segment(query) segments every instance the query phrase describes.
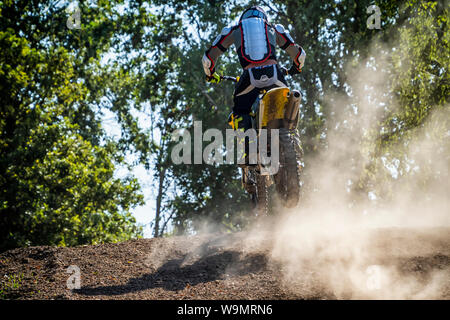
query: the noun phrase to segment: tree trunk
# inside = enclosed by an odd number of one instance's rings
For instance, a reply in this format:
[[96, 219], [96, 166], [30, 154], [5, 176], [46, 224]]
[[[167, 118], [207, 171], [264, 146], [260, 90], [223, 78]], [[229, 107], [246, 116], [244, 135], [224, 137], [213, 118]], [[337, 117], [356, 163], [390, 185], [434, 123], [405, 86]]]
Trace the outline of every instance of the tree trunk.
[[163, 189], [165, 177], [166, 168], [165, 167], [160, 169], [159, 178], [158, 192], [156, 200], [156, 213], [155, 220], [154, 233], [154, 237], [159, 237], [161, 236], [160, 232], [159, 225], [161, 218], [161, 206], [163, 194]]

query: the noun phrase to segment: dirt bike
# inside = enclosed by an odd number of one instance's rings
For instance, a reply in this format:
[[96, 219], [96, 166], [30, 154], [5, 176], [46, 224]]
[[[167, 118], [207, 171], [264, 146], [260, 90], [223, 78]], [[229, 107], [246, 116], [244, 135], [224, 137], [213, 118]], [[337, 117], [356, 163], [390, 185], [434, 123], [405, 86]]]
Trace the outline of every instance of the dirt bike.
[[[273, 184], [284, 206], [290, 208], [294, 207], [298, 204], [300, 191], [300, 175], [302, 167], [301, 162], [302, 150], [298, 133], [297, 128], [301, 95], [299, 91], [290, 89], [286, 87], [279, 87], [268, 90], [261, 90], [259, 95], [252, 107], [252, 128], [256, 130], [257, 134], [257, 139], [260, 139], [261, 129], [279, 129], [279, 142], [277, 146], [271, 146], [271, 141], [270, 137], [265, 141], [268, 141], [267, 151], [274, 147], [279, 147], [279, 157], [278, 170], [276, 173], [265, 170], [265, 164], [261, 160], [260, 148], [258, 146], [257, 155], [257, 165], [241, 165], [242, 175], [242, 184], [244, 189], [249, 193], [254, 206], [255, 216], [264, 216], [268, 214], [269, 206], [269, 187]], [[228, 76], [221, 76], [223, 80], [238, 82], [239, 78]], [[270, 135], [271, 130], [267, 130]]]

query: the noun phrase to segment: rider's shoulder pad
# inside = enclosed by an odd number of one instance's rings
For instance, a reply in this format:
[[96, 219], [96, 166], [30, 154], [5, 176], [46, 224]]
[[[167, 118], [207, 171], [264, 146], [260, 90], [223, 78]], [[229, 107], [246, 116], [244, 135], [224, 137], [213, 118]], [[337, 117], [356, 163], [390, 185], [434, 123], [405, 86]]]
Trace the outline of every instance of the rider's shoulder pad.
[[212, 45], [214, 46], [217, 45], [218, 42], [224, 37], [230, 33], [233, 28], [231, 27], [224, 27], [219, 35], [217, 36]]
[[224, 27], [221, 32], [221, 35], [224, 36], [228, 34], [229, 34], [232, 29], [232, 27], [226, 26], [228, 27]]
[[294, 43], [294, 40], [290, 34], [289, 34], [288, 30], [285, 29], [283, 25], [279, 24], [277, 24], [276, 26], [275, 24], [275, 29], [276, 29], [278, 33], [282, 34], [287, 37], [290, 42]]
[[281, 33], [285, 33], [286, 31], [283, 25], [279, 24], [277, 24], [276, 23], [275, 28], [277, 31], [277, 32]]

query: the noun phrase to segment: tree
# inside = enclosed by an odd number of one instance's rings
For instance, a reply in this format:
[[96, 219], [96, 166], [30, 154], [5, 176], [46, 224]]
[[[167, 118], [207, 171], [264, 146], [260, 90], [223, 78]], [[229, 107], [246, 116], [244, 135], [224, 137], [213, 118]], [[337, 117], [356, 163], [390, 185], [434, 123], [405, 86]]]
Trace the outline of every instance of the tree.
[[[450, 140], [447, 132], [450, 125], [449, 108], [450, 78], [449, 74], [450, 60], [450, 42], [448, 6], [441, 2], [433, 1], [426, 2], [416, 1], [408, 1], [404, 9], [410, 17], [397, 28], [396, 44], [390, 54], [392, 58], [389, 87], [392, 99], [382, 120], [376, 138], [372, 164], [362, 180], [362, 184], [375, 183], [384, 187], [377, 192], [389, 199], [395, 196], [395, 186], [402, 183], [410, 186], [410, 190], [416, 194], [415, 201], [427, 199], [431, 201], [445, 190], [449, 180], [450, 148]], [[382, 158], [399, 173], [399, 177], [393, 179], [390, 173], [383, 164]], [[419, 142], [425, 150], [413, 150]], [[428, 157], [422, 156], [427, 149]], [[380, 184], [381, 178], [388, 181]], [[405, 180], [410, 182], [405, 184]]]
[[[2, 98], [0, 129], [0, 201], [1, 249], [26, 245], [71, 245], [109, 241], [119, 241], [141, 236], [142, 232], [131, 215], [130, 209], [142, 203], [142, 196], [136, 179], [131, 176], [119, 179], [115, 177], [116, 165], [132, 165], [124, 161], [126, 153], [137, 153], [140, 163], [146, 163], [152, 146], [148, 133], [139, 127], [134, 111], [142, 108], [139, 98], [143, 95], [139, 71], [146, 56], [161, 38], [161, 34], [153, 31], [160, 29], [163, 23], [155, 15], [149, 14], [149, 7], [140, 1], [129, 2], [124, 10], [121, 6], [122, 2], [85, 2], [80, 5], [81, 17], [81, 29], [68, 29], [66, 7], [57, 1], [3, 1], [1, 5], [0, 45], [2, 49], [0, 57], [1, 94]], [[104, 107], [115, 113], [122, 129], [120, 140], [114, 141], [102, 130], [100, 115]], [[145, 28], [151, 28], [147, 34]], [[109, 57], [109, 63], [103, 63]]]

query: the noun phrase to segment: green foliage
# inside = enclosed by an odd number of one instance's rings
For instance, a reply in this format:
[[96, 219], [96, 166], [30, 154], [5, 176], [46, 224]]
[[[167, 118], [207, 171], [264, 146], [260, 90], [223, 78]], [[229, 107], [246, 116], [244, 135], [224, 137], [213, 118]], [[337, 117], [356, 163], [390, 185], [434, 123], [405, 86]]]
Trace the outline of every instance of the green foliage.
[[14, 291], [20, 287], [23, 281], [24, 274], [22, 273], [17, 274], [13, 273], [15, 274], [8, 274], [4, 275], [0, 281], [0, 300], [7, 299], [9, 295], [11, 295]]
[[[432, 198], [434, 193], [440, 194], [440, 187], [432, 188], [432, 184], [444, 186], [449, 182], [448, 169], [450, 149], [450, 140], [448, 134], [450, 123], [449, 111], [450, 81], [449, 69], [450, 65], [450, 53], [449, 12], [448, 6], [441, 2], [408, 1], [406, 9], [412, 17], [405, 22], [398, 29], [398, 41], [391, 55], [392, 59], [390, 86], [392, 100], [380, 125], [382, 129], [376, 140], [376, 150], [372, 167], [369, 173], [374, 176], [376, 171], [387, 171], [381, 165], [379, 159], [383, 156], [391, 163], [395, 163], [402, 180], [413, 179], [421, 173], [420, 188], [414, 192], [420, 192], [420, 198]], [[420, 144], [424, 150], [420, 153], [410, 150], [413, 144]], [[420, 155], [426, 151], [429, 157], [424, 158]], [[392, 188], [385, 196], [392, 196]], [[410, 183], [411, 189], [416, 184]]]
[[[102, 3], [103, 7], [85, 6], [81, 16], [90, 24], [83, 24], [81, 30], [69, 30], [65, 25], [67, 18], [64, 8], [53, 2], [16, 1], [1, 3], [0, 54], [0, 93], [2, 98], [0, 126], [0, 224], [2, 232], [0, 239], [0, 249], [31, 245], [74, 245], [125, 240], [141, 236], [142, 232], [131, 215], [130, 209], [144, 201], [137, 180], [130, 176], [120, 179], [115, 177], [115, 161], [122, 159], [120, 146], [108, 138], [102, 130], [99, 117], [96, 113], [98, 106], [108, 90], [123, 88], [112, 96], [111, 100], [122, 102], [129, 96], [129, 92], [123, 93], [132, 80], [122, 76], [120, 83], [106, 76], [113, 72], [100, 64], [101, 55], [116, 44], [112, 32], [127, 33], [134, 25], [127, 24], [125, 29], [119, 29], [115, 23], [126, 19], [131, 15], [126, 13], [119, 18], [111, 18], [118, 13], [108, 3]], [[110, 108], [120, 114], [124, 136], [128, 138], [128, 149], [134, 143], [138, 151], [147, 152], [140, 144], [142, 133], [132, 125], [136, 122], [130, 116], [129, 104], [116, 108]]]
[[383, 147], [387, 147], [399, 140], [405, 139], [411, 129], [421, 126], [435, 109], [448, 107], [450, 91], [450, 77], [449, 73], [450, 63], [450, 55], [449, 10], [442, 3], [434, 2], [420, 2], [412, 1], [407, 5], [411, 7], [412, 18], [399, 29], [399, 42], [396, 50], [392, 55], [393, 68], [392, 91], [400, 108], [391, 111], [385, 123], [390, 127], [382, 137]]

